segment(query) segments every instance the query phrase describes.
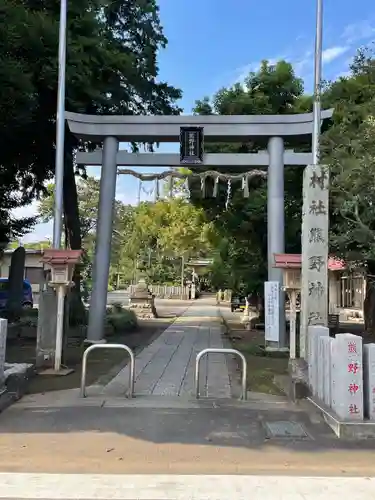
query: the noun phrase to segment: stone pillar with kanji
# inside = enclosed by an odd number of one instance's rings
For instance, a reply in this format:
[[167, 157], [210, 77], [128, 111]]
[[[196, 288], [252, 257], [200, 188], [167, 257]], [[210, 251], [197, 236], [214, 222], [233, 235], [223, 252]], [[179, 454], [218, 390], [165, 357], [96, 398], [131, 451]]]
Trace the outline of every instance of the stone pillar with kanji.
[[364, 356], [364, 397], [365, 415], [370, 421], [375, 421], [375, 344], [368, 344], [363, 346]]
[[331, 381], [332, 379], [331, 392], [332, 408], [340, 419], [347, 421], [363, 421], [364, 415], [363, 378], [362, 337], [350, 334], [338, 334], [332, 341], [332, 348], [331, 352], [332, 360], [332, 366]]
[[303, 180], [302, 240], [302, 264], [301, 287], [301, 311], [300, 334], [300, 357], [307, 360], [308, 356], [308, 327], [314, 325], [327, 326], [328, 320], [328, 239], [329, 217], [328, 211], [329, 195], [329, 172], [326, 167], [318, 165], [310, 165], [305, 168]]

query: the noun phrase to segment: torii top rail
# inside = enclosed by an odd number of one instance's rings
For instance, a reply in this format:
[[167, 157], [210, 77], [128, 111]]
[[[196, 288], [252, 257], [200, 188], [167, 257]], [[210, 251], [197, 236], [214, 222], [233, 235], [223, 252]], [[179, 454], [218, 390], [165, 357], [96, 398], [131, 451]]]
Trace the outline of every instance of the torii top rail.
[[[65, 115], [72, 133], [81, 139], [95, 141], [102, 141], [104, 137], [116, 137], [119, 141], [128, 142], [180, 142], [180, 127], [187, 126], [199, 126], [204, 128], [204, 135], [210, 142], [242, 142], [245, 138], [256, 137], [260, 138], [281, 137], [296, 138], [297, 142], [304, 136], [311, 136], [313, 129], [313, 114], [261, 115], [196, 115], [192, 116], [180, 115], [155, 115], [88, 115], [66, 112]], [[333, 109], [323, 110], [321, 116], [323, 121], [332, 117]]]

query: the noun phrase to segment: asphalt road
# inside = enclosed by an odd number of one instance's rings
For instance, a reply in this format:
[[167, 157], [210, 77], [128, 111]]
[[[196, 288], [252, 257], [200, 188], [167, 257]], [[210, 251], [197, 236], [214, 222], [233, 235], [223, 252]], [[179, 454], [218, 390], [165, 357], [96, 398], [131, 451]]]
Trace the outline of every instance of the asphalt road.
[[107, 297], [107, 304], [114, 304], [118, 303], [124, 306], [129, 306], [130, 296], [128, 292], [124, 290], [117, 290], [119, 291], [108, 292]]
[[[158, 310], [160, 309], [168, 309], [171, 311], [175, 312], [176, 309], [180, 311], [181, 308], [186, 308], [190, 301], [182, 301], [179, 299], [156, 299], [155, 303]], [[110, 305], [116, 304], [120, 304], [125, 307], [129, 306], [130, 302], [130, 297], [128, 291], [123, 290], [108, 292], [107, 297], [107, 304]], [[39, 299], [38, 294], [34, 294], [34, 308], [38, 308]], [[179, 312], [176, 313], [179, 314]]]
[[[120, 303], [123, 305], [128, 306], [129, 304], [129, 295], [125, 290], [122, 290], [118, 291], [108, 292], [107, 297], [107, 303], [110, 304]], [[34, 307], [38, 308], [39, 300], [39, 296], [38, 292], [33, 294], [34, 303]]]

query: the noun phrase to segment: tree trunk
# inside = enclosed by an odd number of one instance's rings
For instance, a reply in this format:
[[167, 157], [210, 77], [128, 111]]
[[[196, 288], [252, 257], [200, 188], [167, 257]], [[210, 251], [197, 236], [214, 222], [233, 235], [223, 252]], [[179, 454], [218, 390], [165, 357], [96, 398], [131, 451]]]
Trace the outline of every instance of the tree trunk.
[[371, 334], [375, 334], [375, 261], [368, 261], [367, 266], [366, 288], [366, 292], [364, 304], [364, 314], [365, 330]]
[[[72, 250], [78, 250], [82, 248], [82, 244], [77, 190], [74, 171], [72, 154], [68, 140], [66, 146], [66, 150], [64, 170], [64, 183], [63, 187], [65, 228], [69, 245]], [[69, 324], [73, 326], [85, 323], [86, 317], [86, 313], [81, 296], [81, 274], [80, 266], [76, 266], [73, 276], [74, 286], [69, 295]]]

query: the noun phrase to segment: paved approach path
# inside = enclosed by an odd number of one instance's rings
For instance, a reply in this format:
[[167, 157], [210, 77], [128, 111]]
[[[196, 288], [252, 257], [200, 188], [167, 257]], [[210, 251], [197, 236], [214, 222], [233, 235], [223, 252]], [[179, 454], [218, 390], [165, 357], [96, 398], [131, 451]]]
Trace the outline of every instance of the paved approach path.
[[[208, 347], [217, 348], [223, 348], [222, 331], [222, 323], [218, 308], [213, 299], [207, 299], [203, 298], [194, 303], [150, 345], [136, 357], [136, 367], [135, 392], [137, 396], [180, 396], [188, 398], [194, 394], [194, 376], [196, 355], [202, 350]], [[201, 363], [200, 393], [205, 396], [230, 398], [231, 394], [230, 380], [225, 356], [220, 354], [209, 354]], [[119, 395], [125, 393], [128, 388], [128, 367], [126, 367], [101, 391], [105, 395]]]
[[[228, 400], [229, 378], [225, 360], [216, 355], [210, 357], [208, 368], [202, 364], [202, 381], [217, 398], [191, 398], [195, 353], [202, 348], [222, 345], [219, 311], [212, 301], [204, 299], [198, 301], [153, 344], [138, 356], [136, 392], [143, 394], [133, 399], [124, 398], [124, 383], [128, 375], [126, 370], [104, 389], [109, 395], [102, 393], [103, 387], [91, 387], [89, 393], [97, 395], [82, 400], [77, 389], [26, 396], [0, 415], [0, 471], [9, 473], [0, 477], [0, 498], [59, 499], [167, 499], [204, 498], [208, 499], [271, 498], [341, 498], [344, 490], [347, 497], [370, 499], [369, 488], [375, 491], [372, 482], [363, 476], [375, 476], [375, 440], [358, 443], [338, 441], [319, 414], [306, 403], [292, 404], [283, 397], [249, 393], [248, 401]], [[277, 476], [328, 476], [341, 478], [328, 480], [277, 478]], [[350, 475], [356, 476], [359, 480], [346, 480]], [[32, 477], [18, 473], [35, 473]], [[224, 475], [212, 479], [211, 474]], [[87, 474], [106, 474], [96, 477]]]

